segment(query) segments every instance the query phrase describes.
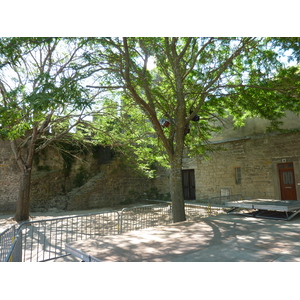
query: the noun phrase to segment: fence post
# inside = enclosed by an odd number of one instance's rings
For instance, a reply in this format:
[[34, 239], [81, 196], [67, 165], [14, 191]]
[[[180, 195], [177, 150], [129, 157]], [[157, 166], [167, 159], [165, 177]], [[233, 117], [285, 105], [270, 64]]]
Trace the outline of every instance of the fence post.
[[116, 212], [118, 213], [118, 234], [122, 234], [122, 225], [123, 221], [122, 220], [123, 210], [119, 213], [120, 212]]
[[11, 261], [14, 262], [22, 262], [22, 230], [20, 230], [18, 234], [14, 239], [17, 239], [16, 244], [12, 253], [11, 257]]

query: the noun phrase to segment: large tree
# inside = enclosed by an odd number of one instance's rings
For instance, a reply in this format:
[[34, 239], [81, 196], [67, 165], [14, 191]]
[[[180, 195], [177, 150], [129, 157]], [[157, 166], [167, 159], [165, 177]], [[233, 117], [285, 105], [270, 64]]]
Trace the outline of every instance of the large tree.
[[20, 171], [20, 185], [15, 217], [17, 221], [29, 220], [29, 210], [32, 166], [35, 154], [64, 136], [73, 128], [82, 123], [95, 98], [85, 86], [84, 80], [90, 76], [92, 72], [89, 68], [90, 63], [85, 60], [86, 51], [84, 49], [84, 43], [80, 43], [77, 39], [45, 38], [1, 38], [0, 43], [0, 137], [10, 141], [13, 153]]
[[[127, 116], [126, 120], [129, 125], [139, 114], [139, 119], [144, 120], [141, 127], [149, 131], [149, 121], [154, 132], [140, 136], [144, 143], [136, 141], [134, 146], [142, 156], [146, 156], [156, 149], [145, 146], [145, 152], [141, 151], [141, 145], [146, 145], [155, 132], [158, 143], [168, 160], [170, 168], [170, 190], [173, 207], [173, 222], [184, 221], [185, 217], [181, 172], [184, 147], [188, 147], [191, 153], [196, 154], [205, 150], [205, 143], [214, 127], [213, 121], [231, 114], [239, 125], [247, 117], [258, 116], [271, 120], [275, 125], [277, 119], [283, 116], [286, 109], [299, 111], [299, 75], [295, 68], [286, 71], [280, 57], [293, 45], [294, 49], [299, 49], [299, 40], [274, 39], [270, 38], [175, 38], [110, 38], [88, 39], [93, 52], [89, 60], [98, 61], [98, 66], [102, 71], [95, 88], [121, 92], [123, 101], [127, 106], [131, 104], [139, 108], [141, 113]], [[155, 68], [148, 63], [155, 60]]]
[[[293, 49], [298, 56], [299, 48], [299, 39], [243, 38], [83, 38], [78, 39], [44, 38], [5, 38], [0, 40], [0, 133], [2, 138], [10, 140], [13, 152], [20, 169], [20, 191], [15, 218], [19, 221], [29, 219], [30, 182], [33, 158], [36, 153], [64, 135], [73, 127], [81, 123], [87, 109], [91, 108], [95, 95], [90, 95], [90, 90], [85, 87], [86, 79], [97, 81], [99, 91], [112, 92], [120, 98], [121, 110], [112, 109], [109, 113], [118, 119], [117, 123], [111, 119], [98, 118], [99, 123], [106, 123], [106, 136], [114, 135], [131, 141], [131, 151], [135, 152], [144, 165], [146, 157], [159, 158], [160, 162], [166, 157], [170, 167], [170, 188], [173, 205], [173, 218], [175, 222], [185, 220], [181, 175], [183, 150], [188, 146], [190, 153], [201, 153], [207, 148], [205, 143], [214, 127], [213, 120], [229, 115], [233, 116], [237, 123], [241, 123], [246, 117], [259, 116], [269, 119], [276, 125], [276, 121], [284, 114], [285, 109], [299, 111], [299, 74], [297, 68], [285, 69], [279, 58], [289, 49]], [[155, 60], [155, 67], [150, 67], [150, 60]], [[52, 134], [48, 134], [50, 127]]]

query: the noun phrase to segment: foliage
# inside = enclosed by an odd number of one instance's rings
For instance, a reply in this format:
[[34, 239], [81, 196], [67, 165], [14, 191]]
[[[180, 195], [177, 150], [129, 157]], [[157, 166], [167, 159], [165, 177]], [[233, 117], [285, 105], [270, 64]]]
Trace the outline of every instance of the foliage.
[[277, 37], [272, 39], [274, 47], [278, 47], [279, 54], [286, 58], [289, 62], [294, 61], [296, 60], [298, 64], [300, 61], [300, 37]]
[[[39, 38], [0, 38], [0, 137], [12, 141], [12, 148], [21, 171], [30, 171], [34, 154], [66, 135], [72, 128], [78, 127], [76, 134], [79, 139], [88, 137], [103, 145], [109, 144], [132, 157], [137, 165], [151, 175], [157, 163], [171, 166], [171, 197], [177, 199], [173, 204], [179, 203], [182, 196], [180, 176], [183, 150], [187, 146], [193, 155], [205, 153], [209, 146], [207, 142], [213, 132], [220, 129], [221, 120], [231, 114], [237, 125], [241, 125], [246, 118], [256, 116], [271, 120], [273, 128], [278, 126], [281, 118], [286, 110], [299, 112], [299, 73], [296, 67], [287, 68], [281, 57], [288, 55], [288, 60], [299, 59], [299, 38], [196, 37], [166, 38], [159, 37], [135, 38]], [[92, 127], [84, 119], [88, 115], [93, 115], [95, 121]], [[43, 138], [43, 143], [35, 148], [36, 140]], [[87, 85], [92, 82], [97, 83], [96, 90]], [[167, 120], [170, 126], [162, 126], [163, 120]], [[98, 96], [102, 96], [100, 102], [95, 101]], [[23, 148], [28, 150], [25, 158]], [[150, 67], [151, 60], [155, 62], [154, 66]]]
[[[207, 140], [216, 128], [217, 121], [229, 115], [233, 116], [237, 126], [241, 124], [246, 117], [257, 116], [271, 120], [273, 126], [278, 125], [278, 119], [286, 109], [295, 110], [299, 108], [298, 94], [295, 95], [295, 87], [298, 83], [298, 77], [284, 76], [283, 64], [280, 62], [278, 48], [285, 50], [288, 44], [278, 39], [262, 38], [184, 38], [149, 38], [105, 38], [89, 40], [89, 44], [102, 71], [97, 81], [100, 89], [115, 91], [120, 89], [124, 103], [120, 103], [120, 110], [131, 108], [129, 115], [125, 114], [126, 126], [109, 124], [111, 128], [110, 135], [123, 144], [127, 137], [127, 143], [135, 154], [141, 169], [152, 163], [155, 157], [170, 164], [170, 189], [173, 206], [173, 222], [185, 220], [183, 193], [181, 177], [183, 150], [188, 146], [192, 155], [203, 154], [208, 148]], [[155, 60], [155, 68], [151, 69], [148, 62], [151, 58]], [[135, 128], [131, 132], [128, 128]], [[287, 83], [287, 78], [292, 80]]]
[[[11, 141], [12, 150], [24, 181], [20, 183], [20, 190], [17, 204], [16, 221], [28, 220], [29, 214], [30, 186], [31, 171], [35, 154], [42, 150], [49, 145], [65, 136], [71, 129], [84, 122], [84, 118], [90, 110], [97, 93], [93, 95], [87, 87], [85, 80], [91, 76], [94, 71], [90, 69], [90, 65], [85, 59], [87, 51], [83, 42], [72, 38], [0, 38], [0, 138]], [[65, 169], [68, 170], [69, 164]]]
[[63, 169], [65, 177], [69, 177], [74, 162], [76, 158], [83, 154], [87, 154], [89, 150], [88, 148], [88, 144], [84, 143], [80, 140], [76, 139], [74, 135], [67, 135], [62, 139], [60, 139], [52, 142], [51, 147], [57, 149], [61, 155], [63, 159], [64, 163], [63, 165]]
[[[221, 129], [222, 119], [232, 115], [237, 126], [241, 126], [246, 118], [255, 116], [271, 120], [274, 128], [280, 124], [280, 118], [284, 116], [286, 110], [298, 112], [300, 108], [299, 99], [299, 73], [296, 67], [285, 68], [281, 58], [292, 46], [296, 54], [300, 40], [267, 38], [123, 38], [103, 38], [89, 40], [95, 56], [99, 57], [98, 64], [103, 71], [98, 79], [99, 89], [111, 90], [111, 104], [117, 106], [110, 119], [98, 120], [97, 127], [108, 132], [102, 141], [128, 146], [127, 151], [134, 153], [142, 168], [156, 160], [158, 163], [169, 164], [177, 151], [181, 151], [183, 142], [193, 155], [205, 153], [209, 146], [207, 142], [213, 133]], [[169, 127], [163, 128], [159, 122], [166, 118], [170, 123]], [[155, 68], [151, 69], [148, 64], [150, 59], [155, 60]], [[197, 122], [192, 120], [198, 116]]]
[[[0, 40], [0, 56], [1, 60], [0, 79], [0, 89], [1, 93], [0, 106], [1, 129], [0, 134], [2, 139], [14, 140], [17, 138], [29, 138], [29, 131], [36, 127], [40, 136], [52, 126], [58, 126], [63, 123], [67, 124], [71, 119], [77, 116], [77, 121], [83, 110], [91, 108], [93, 98], [89, 90], [84, 85], [84, 79], [91, 75], [87, 68], [84, 68], [84, 49], [79, 45], [77, 40], [72, 39], [50, 38], [7, 38]], [[68, 129], [73, 125], [69, 124], [67, 126]]]
[[[149, 177], [153, 177], [154, 173], [153, 162], [164, 165], [166, 160], [164, 152], [158, 140], [154, 130], [146, 115], [143, 113], [125, 97], [121, 97], [122, 106], [120, 114], [119, 114], [117, 109], [118, 103], [113, 102], [103, 110], [103, 115], [95, 118], [93, 125], [97, 129], [94, 133], [94, 140], [97, 144], [110, 145], [116, 149], [116, 153], [121, 153], [131, 166], [136, 167], [146, 173]], [[116, 107], [114, 111], [110, 111], [112, 106]]]
[[85, 169], [83, 165], [81, 165], [74, 179], [74, 183], [75, 187], [79, 187], [83, 185], [87, 181], [89, 177], [88, 173]]

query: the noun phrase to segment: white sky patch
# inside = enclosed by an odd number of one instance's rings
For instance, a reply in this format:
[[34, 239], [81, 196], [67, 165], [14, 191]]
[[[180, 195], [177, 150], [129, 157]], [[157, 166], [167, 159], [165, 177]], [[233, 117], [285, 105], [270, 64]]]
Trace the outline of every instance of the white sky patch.
[[154, 57], [149, 57], [147, 67], [148, 71], [149, 69], [150, 71], [156, 67], [156, 62]]

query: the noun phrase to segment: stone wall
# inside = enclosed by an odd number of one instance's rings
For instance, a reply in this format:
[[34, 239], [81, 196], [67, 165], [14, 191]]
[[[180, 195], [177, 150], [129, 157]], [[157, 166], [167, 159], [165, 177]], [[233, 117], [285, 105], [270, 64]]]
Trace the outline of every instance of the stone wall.
[[[96, 152], [77, 155], [77, 159], [67, 162], [58, 150], [49, 148], [38, 155], [35, 159], [34, 168], [32, 176], [31, 211], [37, 211], [53, 209], [61, 209], [70, 210], [109, 207], [117, 204], [141, 200], [146, 198], [161, 199], [169, 199], [169, 170], [158, 167], [157, 176], [153, 179], [147, 178], [123, 162], [122, 157], [114, 158], [109, 150], [100, 148]], [[269, 198], [280, 199], [280, 188], [278, 172], [278, 163], [285, 162], [293, 162], [297, 189], [298, 200], [300, 200], [300, 130], [282, 134], [275, 133], [265, 134], [265, 123], [253, 125], [249, 119], [250, 129], [245, 128], [234, 130], [229, 128], [211, 140], [215, 148], [221, 147], [223, 149], [209, 154], [210, 159], [206, 160], [202, 157], [184, 158], [183, 163], [183, 169], [195, 169], [196, 195], [197, 199], [209, 198], [227, 194], [241, 194], [245, 197], [252, 198]], [[19, 187], [19, 171], [12, 155], [9, 142], [0, 141], [0, 212], [15, 210]], [[300, 121], [298, 116], [292, 116], [289, 125], [293, 127], [298, 126]], [[240, 168], [240, 182], [236, 182], [236, 168]]]
[[18, 194], [19, 178], [18, 167], [15, 161], [11, 151], [10, 144], [7, 142], [0, 142], [0, 211], [10, 211], [15, 209], [16, 201]]
[[[30, 207], [31, 211], [45, 211], [51, 209], [75, 210], [108, 207], [118, 204], [132, 202], [148, 198], [156, 198], [166, 197], [167, 190], [165, 171], [158, 173], [163, 174], [155, 179], [150, 179], [126, 164], [121, 157], [114, 157], [107, 149], [90, 152], [83, 154], [78, 154], [76, 159], [65, 160], [59, 151], [50, 147], [45, 151], [38, 154], [35, 159], [32, 175], [31, 200]], [[11, 151], [9, 142], [0, 141], [0, 212], [15, 211], [19, 187], [19, 171]], [[157, 181], [158, 187], [154, 186]]]
[[53, 198], [51, 202], [52, 207], [61, 208], [68, 210], [84, 209], [88, 209], [104, 207], [110, 207], [121, 203], [132, 202], [139, 200], [139, 198], [143, 198], [145, 193], [153, 188], [153, 185], [150, 179], [140, 175], [138, 176], [136, 172], [128, 166], [124, 165], [119, 159], [115, 159], [109, 164], [101, 166], [98, 173], [88, 180], [85, 184], [80, 187], [75, 188], [63, 195], [59, 195]]
[[[206, 160], [202, 157], [198, 157], [194, 159], [185, 159], [184, 169], [195, 169], [196, 193], [196, 198], [201, 199], [219, 196], [228, 192], [230, 194], [241, 194], [245, 197], [254, 198], [265, 198], [280, 199], [280, 188], [278, 172], [278, 163], [285, 162], [293, 162], [295, 175], [298, 200], [300, 200], [300, 133], [299, 132], [280, 134], [269, 134], [260, 135], [224, 142], [215, 143], [215, 147], [223, 147], [223, 150], [210, 153], [210, 159]], [[236, 182], [236, 168], [240, 168], [241, 182]]]

